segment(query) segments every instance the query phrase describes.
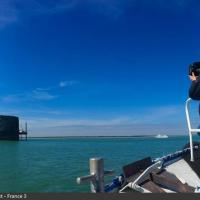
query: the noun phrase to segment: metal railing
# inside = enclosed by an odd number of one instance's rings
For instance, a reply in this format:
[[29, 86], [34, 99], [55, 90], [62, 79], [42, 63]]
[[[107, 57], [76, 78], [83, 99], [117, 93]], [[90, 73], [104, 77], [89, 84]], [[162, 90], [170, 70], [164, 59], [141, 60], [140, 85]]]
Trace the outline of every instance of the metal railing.
[[190, 159], [193, 163], [194, 159], [193, 144], [192, 135], [193, 133], [200, 132], [200, 129], [193, 129], [191, 126], [190, 116], [189, 109], [189, 104], [192, 99], [190, 98], [189, 97], [186, 101], [185, 109], [187, 122], [189, 134], [190, 144], [190, 154], [191, 158]]
[[90, 161], [90, 175], [85, 176], [77, 178], [77, 182], [78, 184], [87, 183], [89, 182], [91, 186], [91, 192], [94, 193], [100, 192], [104, 192], [104, 176], [111, 175], [115, 174], [113, 170], [109, 170], [105, 171], [104, 168], [104, 162], [102, 158], [91, 158]]

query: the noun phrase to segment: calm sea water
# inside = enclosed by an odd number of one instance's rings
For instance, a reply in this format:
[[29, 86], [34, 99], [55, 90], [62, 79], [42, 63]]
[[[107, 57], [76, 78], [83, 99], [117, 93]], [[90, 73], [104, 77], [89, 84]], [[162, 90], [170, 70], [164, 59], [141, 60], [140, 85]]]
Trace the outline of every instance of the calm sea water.
[[[76, 185], [76, 179], [78, 176], [87, 175], [89, 172], [88, 162], [90, 157], [103, 157], [104, 161], [105, 169], [114, 169], [117, 175], [121, 173], [121, 169], [123, 165], [127, 164], [150, 155], [153, 159], [181, 149], [188, 141], [188, 136], [176, 136], [166, 139], [144, 138], [80, 138], [48, 139], [30, 139], [27, 141], [12, 142], [6, 141], [0, 141], [0, 192], [85, 192], [89, 191], [89, 185]], [[196, 140], [200, 139], [197, 135]]]

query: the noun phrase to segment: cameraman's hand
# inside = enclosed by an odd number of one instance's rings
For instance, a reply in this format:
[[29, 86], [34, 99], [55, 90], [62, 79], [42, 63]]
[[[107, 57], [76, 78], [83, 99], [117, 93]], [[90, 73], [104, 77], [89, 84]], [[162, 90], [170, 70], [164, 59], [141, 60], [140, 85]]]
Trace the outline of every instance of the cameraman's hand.
[[197, 80], [197, 76], [194, 75], [194, 72], [192, 72], [192, 75], [189, 75], [190, 80], [192, 81], [196, 81]]

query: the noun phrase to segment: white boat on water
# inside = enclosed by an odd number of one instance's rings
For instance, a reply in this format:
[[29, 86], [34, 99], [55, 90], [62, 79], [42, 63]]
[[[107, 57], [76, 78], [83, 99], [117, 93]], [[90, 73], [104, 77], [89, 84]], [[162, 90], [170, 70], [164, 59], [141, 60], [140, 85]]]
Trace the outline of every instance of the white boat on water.
[[169, 137], [165, 134], [159, 134], [155, 136], [155, 138], [162, 139], [168, 138]]

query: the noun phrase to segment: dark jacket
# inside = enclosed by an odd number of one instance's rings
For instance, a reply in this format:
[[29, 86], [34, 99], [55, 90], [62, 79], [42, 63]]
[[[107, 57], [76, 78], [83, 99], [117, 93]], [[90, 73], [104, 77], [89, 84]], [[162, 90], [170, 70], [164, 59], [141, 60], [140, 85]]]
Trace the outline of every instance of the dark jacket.
[[196, 81], [192, 81], [192, 83], [189, 90], [189, 97], [193, 99], [194, 100], [200, 100], [200, 77], [198, 77]]

